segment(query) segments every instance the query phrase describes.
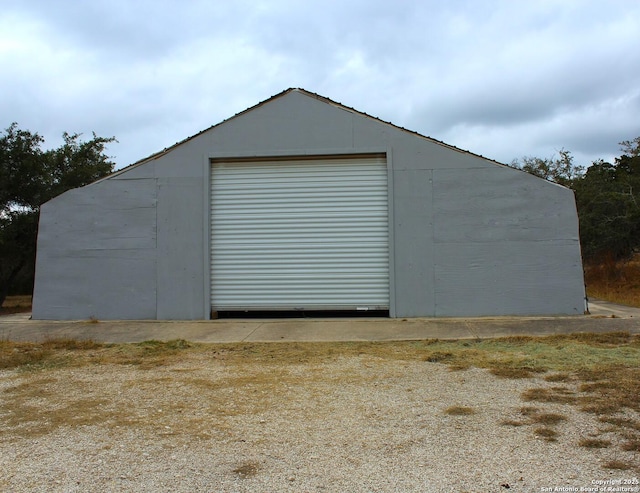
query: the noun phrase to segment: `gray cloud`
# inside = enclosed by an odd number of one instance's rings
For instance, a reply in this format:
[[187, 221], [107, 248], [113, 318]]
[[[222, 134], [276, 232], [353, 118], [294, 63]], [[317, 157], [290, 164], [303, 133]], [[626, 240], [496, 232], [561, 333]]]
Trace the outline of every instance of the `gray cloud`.
[[476, 1], [437, 2], [404, 0], [392, 2], [372, 0], [305, 2], [286, 0], [225, 2], [207, 0], [179, 1], [72, 0], [8, 0], [0, 17], [0, 64], [8, 69], [0, 71], [0, 112], [4, 128], [13, 121], [45, 136], [51, 146], [63, 131], [116, 135], [119, 141], [110, 148], [121, 167], [189, 136], [289, 87], [303, 87], [402, 126], [504, 162], [525, 155], [547, 156], [563, 146], [586, 161], [616, 155], [619, 141], [640, 135], [638, 119], [640, 64], [640, 6], [623, 0], [546, 2]]

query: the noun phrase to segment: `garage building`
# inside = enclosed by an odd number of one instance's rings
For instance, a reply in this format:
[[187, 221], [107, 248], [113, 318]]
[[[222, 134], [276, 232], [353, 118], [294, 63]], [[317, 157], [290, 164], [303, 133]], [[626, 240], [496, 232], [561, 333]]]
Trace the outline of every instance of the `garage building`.
[[66, 192], [41, 207], [33, 307], [34, 319], [207, 319], [219, 313], [355, 311], [401, 317], [426, 317], [584, 314], [585, 297], [575, 201], [571, 190], [380, 120], [303, 89], [289, 89], [221, 123], [88, 186]]

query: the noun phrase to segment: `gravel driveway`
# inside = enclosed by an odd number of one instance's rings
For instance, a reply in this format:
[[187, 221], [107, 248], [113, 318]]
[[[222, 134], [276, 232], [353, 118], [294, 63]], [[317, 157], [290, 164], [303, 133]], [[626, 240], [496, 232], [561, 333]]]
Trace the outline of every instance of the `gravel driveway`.
[[[326, 361], [283, 365], [234, 361], [197, 353], [185, 353], [184, 357], [157, 366], [105, 364], [30, 372], [0, 371], [0, 491], [9, 492], [121, 492], [445, 492], [552, 491], [557, 487], [587, 488], [600, 481], [637, 478], [639, 469], [622, 471], [602, 468], [605, 462], [621, 458], [639, 465], [638, 457], [615, 446], [597, 449], [579, 447], [578, 440], [596, 433], [615, 442], [621, 438], [601, 432], [606, 425], [568, 405], [523, 403], [521, 393], [529, 388], [555, 385], [540, 379], [502, 380], [481, 369], [453, 371], [438, 363], [381, 359], [370, 355], [339, 357]], [[566, 419], [556, 424], [557, 442], [538, 435], [523, 413], [558, 413]], [[450, 415], [452, 406], [472, 414]]]

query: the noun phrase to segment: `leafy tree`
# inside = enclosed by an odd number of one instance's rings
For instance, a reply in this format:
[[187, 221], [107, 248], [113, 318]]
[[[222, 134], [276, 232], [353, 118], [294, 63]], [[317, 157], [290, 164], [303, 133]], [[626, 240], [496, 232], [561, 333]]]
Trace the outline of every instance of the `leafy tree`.
[[621, 149], [624, 155], [631, 157], [636, 157], [640, 156], [640, 136], [630, 141], [623, 141], [619, 143], [621, 145]]
[[[582, 178], [574, 183], [574, 187], [580, 221], [581, 241], [584, 256], [587, 261], [597, 262], [606, 257], [615, 260], [622, 260], [629, 257], [640, 248], [640, 156], [637, 145], [634, 153], [632, 147], [624, 148], [625, 154], [615, 159], [615, 165], [600, 160], [593, 163]], [[640, 138], [635, 140], [640, 145]]]
[[34, 268], [39, 209], [42, 204], [67, 190], [85, 185], [113, 172], [114, 164], [105, 154], [106, 146], [116, 139], [99, 137], [95, 133], [90, 141], [80, 141], [81, 134], [63, 134], [64, 143], [58, 149], [42, 150], [44, 139], [36, 133], [19, 129], [17, 124], [13, 123], [0, 136], [0, 307], [20, 275], [31, 275], [30, 283], [32, 287]]
[[534, 175], [565, 186], [570, 186], [573, 181], [581, 176], [584, 172], [584, 167], [573, 164], [573, 157], [569, 151], [562, 149], [558, 151], [559, 157], [553, 158], [524, 157], [520, 160], [516, 159], [512, 161], [511, 166], [522, 170]]

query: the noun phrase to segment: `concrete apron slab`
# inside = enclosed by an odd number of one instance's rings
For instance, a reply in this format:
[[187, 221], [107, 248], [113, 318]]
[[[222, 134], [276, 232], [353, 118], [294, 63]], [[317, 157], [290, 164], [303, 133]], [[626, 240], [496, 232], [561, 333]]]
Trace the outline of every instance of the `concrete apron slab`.
[[449, 319], [339, 319], [234, 320], [188, 321], [40, 321], [29, 320], [29, 314], [12, 315], [0, 317], [0, 340], [26, 341], [35, 342], [62, 338], [87, 339], [107, 343], [134, 343], [152, 339], [164, 341], [179, 339], [209, 343], [257, 342], [385, 341], [439, 339], [478, 339], [527, 335], [538, 336], [584, 332], [597, 332], [626, 331], [632, 333], [640, 333], [640, 308], [637, 313], [627, 313], [624, 318], [601, 314], [586, 316], [562, 317], [516, 317]]
[[588, 304], [591, 315], [596, 316], [627, 318], [640, 318], [640, 308], [616, 304], [607, 301], [596, 299], [590, 299]]
[[165, 341], [179, 339], [183, 339], [195, 342], [217, 342], [221, 343], [241, 341], [250, 335], [261, 324], [257, 322], [249, 322], [243, 321], [219, 324], [214, 321], [43, 321], [28, 320], [28, 315], [21, 319], [15, 316], [10, 320], [5, 317], [0, 317], [0, 339], [16, 341], [35, 342], [65, 338], [84, 340], [90, 339], [97, 342], [112, 343], [132, 343], [153, 340]]
[[511, 318], [489, 319], [410, 319], [403, 321], [373, 319], [340, 321], [326, 320], [275, 321], [265, 322], [244, 340], [248, 342], [302, 341], [328, 342], [333, 341], [388, 341], [438, 339], [479, 339], [516, 336], [540, 336], [584, 332], [602, 333], [616, 331], [626, 331], [632, 333], [640, 333], [640, 319], [573, 317], [571, 318]]

